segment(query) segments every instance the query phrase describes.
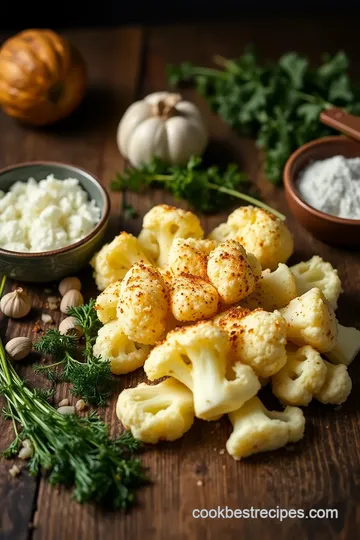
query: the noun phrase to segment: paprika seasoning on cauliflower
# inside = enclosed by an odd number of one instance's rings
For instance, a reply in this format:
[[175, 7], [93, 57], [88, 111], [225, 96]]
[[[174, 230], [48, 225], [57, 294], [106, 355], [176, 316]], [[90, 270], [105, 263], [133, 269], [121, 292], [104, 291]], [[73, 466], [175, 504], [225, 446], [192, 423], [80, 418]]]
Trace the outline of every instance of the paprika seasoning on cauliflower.
[[116, 281], [110, 285], [97, 297], [95, 307], [99, 320], [104, 324], [112, 320], [116, 319], [117, 315], [117, 307], [119, 299], [121, 286], [121, 281]]
[[173, 315], [178, 321], [187, 322], [195, 322], [199, 320], [210, 318], [215, 315], [218, 309], [219, 301], [219, 296], [215, 286], [199, 277], [189, 274], [183, 273], [178, 276], [172, 276], [169, 288], [170, 304], [171, 311]]
[[290, 301], [298, 295], [294, 276], [290, 269], [285, 264], [280, 263], [275, 271], [271, 272], [269, 269], [263, 270], [261, 277], [258, 281], [253, 292], [241, 301], [242, 306], [253, 310], [260, 307], [268, 311], [272, 311], [283, 308], [288, 305]]
[[208, 279], [207, 272], [208, 255], [215, 249], [216, 245], [214, 241], [207, 239], [185, 238], [178, 238], [173, 241], [169, 252], [168, 261], [168, 265], [173, 274], [178, 275], [184, 273], [196, 276], [206, 280]]

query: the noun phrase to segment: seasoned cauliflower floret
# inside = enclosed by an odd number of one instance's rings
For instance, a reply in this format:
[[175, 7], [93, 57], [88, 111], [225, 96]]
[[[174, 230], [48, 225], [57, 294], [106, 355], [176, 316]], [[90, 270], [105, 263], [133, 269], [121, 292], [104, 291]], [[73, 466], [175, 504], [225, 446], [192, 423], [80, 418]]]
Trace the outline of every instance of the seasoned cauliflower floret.
[[117, 307], [119, 299], [121, 286], [121, 281], [116, 281], [110, 285], [97, 297], [95, 307], [99, 320], [104, 324], [114, 319], [116, 319], [117, 315]]
[[168, 266], [175, 275], [179, 275], [185, 273], [200, 277], [203, 279], [207, 279], [207, 266], [208, 256], [210, 253], [216, 246], [214, 241], [207, 239], [201, 239], [189, 238], [187, 239], [179, 238], [174, 240], [169, 251], [168, 262]]
[[136, 262], [142, 261], [149, 264], [149, 262], [137, 238], [130, 234], [122, 232], [109, 243], [104, 245], [99, 252], [94, 255], [90, 263], [94, 270], [94, 279], [99, 290], [103, 290], [112, 283], [123, 278], [132, 265]]
[[165, 267], [168, 262], [169, 252], [173, 242], [177, 238], [193, 238], [200, 239], [204, 237], [204, 232], [196, 215], [191, 212], [178, 208], [163, 204], [153, 207], [144, 217], [142, 230], [138, 238], [143, 249], [148, 256], [157, 266], [161, 268]]
[[329, 302], [335, 311], [337, 308], [337, 302], [342, 290], [341, 282], [337, 270], [333, 268], [329, 262], [325, 262], [320, 256], [313, 256], [310, 260], [298, 263], [290, 268], [295, 277], [298, 294], [301, 295], [315, 287], [319, 288], [323, 293], [325, 297]]
[[165, 341], [153, 349], [145, 363], [144, 369], [149, 379], [153, 380], [166, 376], [173, 376], [192, 390], [194, 398], [195, 415], [205, 420], [213, 420], [218, 418], [223, 414], [241, 407], [243, 403], [255, 395], [261, 387], [258, 379], [250, 367], [237, 362], [230, 366], [229, 360], [230, 346], [229, 339], [226, 333], [211, 322], [202, 322], [195, 325], [178, 329], [169, 333]]
[[209, 237], [217, 242], [221, 242], [225, 240], [232, 239], [237, 240], [246, 250], [254, 255], [258, 260], [263, 269], [268, 269], [275, 270], [278, 264], [286, 262], [293, 252], [293, 239], [291, 234], [285, 223], [269, 212], [265, 210], [251, 206], [244, 206], [237, 209], [229, 215], [227, 222], [222, 224], [213, 230]]
[[256, 453], [274, 450], [282, 447], [291, 442], [297, 442], [304, 436], [305, 420], [303, 413], [300, 408], [288, 406], [283, 412], [273, 411], [269, 411], [256, 396], [251, 399], [248, 401], [239, 409], [229, 414], [230, 421], [233, 425], [233, 431], [226, 444], [226, 448], [229, 453], [234, 459], [238, 460]]
[[352, 389], [352, 382], [347, 370], [346, 366], [342, 364], [334, 365], [328, 362], [324, 361], [327, 368], [326, 378], [324, 384], [320, 390], [315, 396], [317, 400], [325, 404], [339, 405], [346, 401]]
[[169, 306], [168, 291], [166, 285], [162, 276], [153, 266], [142, 263], [136, 263], [131, 268], [122, 281], [117, 311], [117, 317], [122, 326], [124, 332], [131, 339], [142, 344], [153, 345], [164, 337]]
[[99, 331], [96, 341], [93, 348], [93, 352], [95, 356], [99, 356], [110, 361], [110, 368], [112, 373], [118, 375], [129, 373], [137, 369], [143, 365], [151, 349], [151, 346], [139, 344], [129, 339], [124, 333], [121, 326], [116, 319], [104, 325]]
[[321, 291], [317, 288], [314, 288], [304, 294], [292, 300], [287, 307], [280, 310], [287, 323], [287, 335], [289, 340], [300, 346], [308, 344], [320, 352], [326, 352], [332, 349], [336, 345], [338, 333], [338, 327], [335, 315], [333, 310]]
[[360, 351], [360, 332], [358, 329], [351, 327], [345, 327], [338, 323], [338, 339], [334, 348], [326, 352], [326, 356], [335, 364], [342, 364], [349, 366]]
[[219, 244], [217, 248], [210, 253], [207, 266], [207, 273], [210, 281], [217, 290], [222, 301], [226, 304], [234, 304], [249, 295], [254, 289], [261, 275], [261, 269], [260, 265], [256, 259], [251, 253], [247, 253], [241, 244], [234, 240], [228, 240]]
[[191, 391], [185, 386], [173, 378], [171, 378], [152, 386], [141, 382], [137, 387], [124, 390], [120, 393], [117, 401], [116, 414], [126, 428], [130, 430], [135, 439], [154, 444], [162, 440], [173, 441], [183, 436], [192, 426], [194, 419], [193, 397]]
[[325, 382], [327, 370], [326, 365], [318, 352], [310, 346], [304, 346], [296, 350], [287, 350], [287, 362], [283, 368], [276, 374], [272, 377], [272, 392], [285, 404], [303, 406], [308, 405], [316, 393], [320, 391]]
[[201, 278], [188, 274], [182, 274], [172, 278], [170, 289], [170, 306], [173, 316], [179, 321], [189, 321], [194, 322], [203, 319], [207, 319], [213, 316], [217, 311], [219, 303], [219, 296], [217, 291], [212, 285]]
[[278, 311], [270, 313], [260, 309], [250, 313], [238, 307], [229, 310], [218, 316], [214, 321], [228, 333], [232, 345], [234, 356], [237, 360], [250, 365], [257, 375], [264, 378], [272, 376], [282, 368], [286, 362], [286, 323]]
[[242, 306], [252, 309], [256, 309], [257, 307], [261, 307], [267, 311], [271, 311], [282, 308], [288, 305], [290, 301], [298, 295], [294, 276], [289, 268], [284, 264], [280, 263], [277, 269], [271, 273], [269, 269], [264, 270], [261, 277], [258, 281], [252, 294], [241, 301]]

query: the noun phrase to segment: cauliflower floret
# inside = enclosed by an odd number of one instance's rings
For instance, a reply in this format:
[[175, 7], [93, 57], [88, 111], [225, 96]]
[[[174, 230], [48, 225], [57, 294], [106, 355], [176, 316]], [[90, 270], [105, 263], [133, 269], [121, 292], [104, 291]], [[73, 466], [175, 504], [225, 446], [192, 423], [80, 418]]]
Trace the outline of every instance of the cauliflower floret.
[[296, 442], [303, 438], [305, 426], [305, 419], [303, 413], [300, 408], [289, 406], [282, 412], [270, 411], [263, 405], [259, 398], [255, 397], [248, 401], [239, 409], [229, 414], [230, 421], [233, 425], [233, 431], [226, 444], [226, 448], [229, 453], [234, 459], [238, 460], [256, 453], [274, 450], [282, 447], [291, 442]]
[[145, 363], [144, 369], [149, 379], [153, 380], [165, 376], [173, 376], [192, 390], [194, 398], [195, 415], [205, 420], [213, 420], [218, 418], [223, 414], [241, 407], [243, 403], [255, 395], [261, 387], [258, 379], [250, 367], [237, 362], [230, 366], [229, 359], [230, 345], [227, 333], [211, 322], [202, 322], [192, 326], [181, 328], [169, 333], [165, 341], [153, 349]]
[[95, 307], [99, 320], [104, 324], [114, 319], [116, 319], [117, 315], [117, 307], [120, 295], [121, 281], [116, 281], [110, 285], [97, 297]]
[[196, 215], [191, 212], [178, 208], [163, 204], [154, 207], [144, 216], [143, 223], [143, 228], [138, 238], [143, 249], [150, 259], [154, 261], [157, 266], [161, 268], [165, 267], [168, 262], [169, 252], [173, 242], [177, 238], [193, 238], [200, 239], [204, 237], [204, 232]]
[[130, 234], [123, 232], [114, 238], [112, 242], [103, 246], [99, 252], [94, 255], [90, 263], [94, 270], [94, 279], [99, 290], [103, 290], [112, 283], [118, 280], [122, 280], [127, 272], [135, 262], [142, 261], [149, 264], [149, 262], [137, 238]]
[[252, 309], [261, 307], [267, 311], [271, 311], [282, 308], [288, 305], [290, 301], [298, 295], [294, 276], [289, 268], [284, 264], [280, 263], [277, 269], [271, 273], [269, 269], [264, 270], [260, 279], [257, 283], [253, 293], [241, 301], [242, 306]]
[[320, 391], [325, 382], [327, 370], [326, 365], [318, 352], [310, 346], [304, 346], [294, 351], [292, 350], [287, 350], [287, 362], [283, 368], [276, 374], [272, 377], [272, 392], [285, 404], [303, 406], [308, 405], [316, 393]]
[[338, 327], [335, 315], [332, 308], [319, 288], [314, 288], [304, 294], [292, 300], [287, 307], [280, 310], [287, 323], [287, 336], [290, 341], [300, 346], [308, 344], [320, 352], [326, 352], [332, 349], [336, 345], [338, 333]]
[[352, 327], [345, 327], [338, 323], [338, 338], [337, 343], [334, 348], [326, 352], [326, 356], [335, 364], [342, 364], [349, 366], [360, 351], [360, 331]]
[[342, 290], [341, 281], [338, 275], [338, 271], [332, 267], [332, 266], [329, 262], [325, 262], [320, 256], [313, 256], [310, 260], [298, 263], [290, 268], [295, 277], [297, 289], [299, 295], [303, 294], [311, 289], [315, 287], [319, 288], [323, 293], [325, 297], [329, 302], [335, 311], [337, 308], [337, 302]]
[[242, 308], [238, 307], [229, 310], [218, 316], [214, 321], [229, 334], [234, 356], [237, 360], [249, 365], [255, 372], [258, 376], [266, 378], [272, 376], [282, 368], [286, 362], [286, 323], [279, 311], [267, 312], [261, 309], [258, 309], [250, 313]]
[[320, 390], [316, 395], [316, 399], [322, 403], [327, 404], [339, 405], [346, 401], [352, 389], [352, 382], [347, 370], [346, 366], [342, 364], [334, 365], [328, 362], [324, 361], [327, 368], [326, 378], [324, 384]]
[[237, 209], [229, 215], [227, 222], [214, 229], [209, 237], [217, 242], [221, 242], [228, 239], [235, 239], [243, 245], [246, 250], [254, 255], [258, 260], [263, 269], [268, 269], [275, 270], [278, 264], [286, 262], [293, 252], [293, 239], [291, 234], [285, 223], [269, 212], [265, 210], [251, 206], [244, 206]]
[[247, 253], [241, 244], [234, 240], [228, 240], [219, 244], [217, 248], [210, 253], [207, 266], [207, 272], [209, 280], [217, 290], [222, 301], [226, 304], [234, 304], [249, 295], [254, 289], [261, 275], [261, 269], [260, 265], [252, 253]]
[[157, 270], [152, 266], [141, 262], [134, 264], [125, 276], [121, 284], [120, 294], [117, 309], [117, 317], [122, 326], [124, 332], [130, 339], [143, 344], [153, 345], [164, 337], [169, 306], [168, 291], [163, 278]]
[[203, 319], [207, 319], [213, 316], [217, 312], [219, 303], [219, 298], [217, 290], [209, 283], [198, 277], [188, 274], [182, 274], [179, 276], [173, 276], [170, 288], [170, 304], [171, 312], [178, 321], [189, 321], [194, 322]]
[[173, 378], [171, 378], [152, 386], [142, 382], [137, 387], [124, 390], [119, 394], [116, 410], [116, 414], [126, 428], [130, 430], [135, 439], [154, 444], [162, 440], [173, 441], [183, 436], [190, 428], [194, 421], [194, 410], [192, 393], [188, 388]]
[[174, 240], [169, 251], [168, 262], [168, 266], [175, 275], [179, 275], [185, 273], [200, 277], [203, 279], [207, 279], [207, 266], [208, 256], [212, 250], [216, 247], [215, 243], [211, 240], [207, 240], [191, 238], [185, 239], [179, 238]]
[[129, 339], [124, 333], [121, 326], [116, 319], [104, 325], [99, 331], [96, 341], [93, 348], [93, 352], [95, 356], [99, 356], [110, 361], [110, 368], [112, 373], [118, 375], [129, 373], [137, 369], [143, 365], [151, 349], [151, 346], [139, 344]]

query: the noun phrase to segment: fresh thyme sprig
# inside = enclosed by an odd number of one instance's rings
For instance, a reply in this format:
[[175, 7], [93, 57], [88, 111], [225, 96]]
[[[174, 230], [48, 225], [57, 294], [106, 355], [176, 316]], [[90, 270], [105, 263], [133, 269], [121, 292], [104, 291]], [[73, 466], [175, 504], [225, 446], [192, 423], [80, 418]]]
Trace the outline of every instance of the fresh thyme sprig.
[[[110, 187], [114, 190], [119, 191], [128, 190], [138, 192], [152, 185], [164, 188], [170, 192], [176, 199], [185, 199], [193, 208], [205, 212], [210, 212], [221, 208], [238, 199], [267, 210], [281, 219], [286, 219], [283, 215], [252, 196], [251, 195], [251, 186], [245, 174], [240, 172], [236, 164], [230, 164], [223, 172], [216, 165], [205, 169], [201, 167], [202, 160], [198, 157], [191, 157], [186, 166], [174, 166], [170, 167], [154, 156], [151, 163], [138, 169], [129, 167], [121, 174], [117, 174], [115, 180]], [[239, 191], [240, 186], [244, 191]]]

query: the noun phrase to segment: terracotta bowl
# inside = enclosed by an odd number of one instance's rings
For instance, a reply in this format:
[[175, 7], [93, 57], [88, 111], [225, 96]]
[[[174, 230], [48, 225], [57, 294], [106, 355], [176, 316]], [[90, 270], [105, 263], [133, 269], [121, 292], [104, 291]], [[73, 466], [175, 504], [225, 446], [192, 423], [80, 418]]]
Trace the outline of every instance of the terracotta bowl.
[[284, 171], [284, 179], [285, 193], [290, 210], [298, 221], [314, 236], [324, 242], [334, 246], [355, 247], [360, 247], [360, 220], [345, 219], [330, 215], [313, 208], [302, 200], [296, 186], [296, 182], [300, 173], [311, 161], [325, 159], [338, 155], [342, 155], [348, 158], [360, 157], [360, 144], [353, 140], [342, 136], [332, 136], [318, 139], [302, 146], [291, 155], [286, 164]]
[[80, 168], [62, 163], [50, 162], [28, 162], [14, 165], [0, 170], [0, 190], [7, 192], [16, 181], [26, 181], [31, 177], [38, 181], [53, 173], [56, 179], [62, 180], [70, 177], [78, 179], [81, 186], [89, 194], [89, 198], [95, 200], [100, 208], [101, 212], [100, 222], [81, 240], [62, 248], [50, 251], [30, 253], [12, 251], [0, 248], [0, 273], [17, 280], [28, 282], [49, 282], [74, 274], [87, 265], [94, 252], [101, 247], [109, 218], [110, 208], [109, 196], [96, 177]]

